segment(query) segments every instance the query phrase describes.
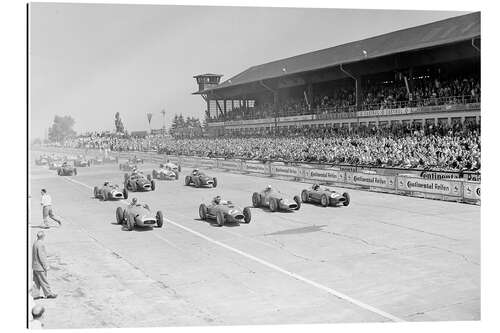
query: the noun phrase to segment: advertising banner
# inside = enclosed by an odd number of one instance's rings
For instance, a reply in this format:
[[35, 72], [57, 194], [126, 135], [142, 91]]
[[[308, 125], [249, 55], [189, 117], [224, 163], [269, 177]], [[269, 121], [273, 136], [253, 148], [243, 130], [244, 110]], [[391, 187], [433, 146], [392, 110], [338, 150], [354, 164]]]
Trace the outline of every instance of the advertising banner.
[[433, 194], [437, 194], [451, 196], [461, 196], [462, 182], [453, 180], [430, 180], [421, 178], [402, 176], [398, 176], [398, 189], [406, 191], [419, 192]]
[[265, 164], [257, 162], [245, 161], [246, 162], [242, 162], [242, 169], [244, 172], [253, 173], [268, 174], [270, 173], [269, 166]]
[[346, 172], [345, 175], [345, 182], [351, 184], [364, 186], [377, 187], [392, 189], [396, 189], [396, 177], [392, 176], [379, 175], [375, 174], [358, 173]]
[[303, 168], [302, 170], [304, 178], [312, 180], [317, 180], [327, 182], [345, 182], [345, 172], [343, 171], [328, 169], [317, 169]]
[[463, 197], [466, 199], [480, 200], [481, 199], [480, 194], [481, 196], [481, 183], [479, 182], [472, 182], [466, 181], [464, 182], [463, 183]]
[[218, 168], [222, 169], [231, 170], [242, 170], [241, 161], [231, 160], [219, 160], [218, 163]]
[[211, 168], [217, 168], [217, 162], [219, 162], [215, 159], [205, 158], [200, 158], [198, 159], [198, 163], [197, 165], [199, 166]]
[[272, 162], [271, 167], [271, 175], [276, 175], [294, 177], [302, 177], [301, 168], [296, 167], [292, 166], [280, 165], [274, 165]]

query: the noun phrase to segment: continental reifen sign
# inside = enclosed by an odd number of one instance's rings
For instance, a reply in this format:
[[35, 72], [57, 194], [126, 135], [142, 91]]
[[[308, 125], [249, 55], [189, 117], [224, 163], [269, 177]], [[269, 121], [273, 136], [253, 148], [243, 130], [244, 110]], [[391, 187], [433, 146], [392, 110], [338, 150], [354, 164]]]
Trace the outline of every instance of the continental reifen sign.
[[244, 162], [243, 161], [242, 166], [243, 171], [251, 173], [269, 174], [269, 168], [267, 165], [257, 162]]
[[222, 169], [235, 170], [240, 170], [241, 168], [241, 162], [239, 161], [221, 160], [219, 160], [218, 163], [218, 167]]
[[300, 169], [296, 167], [281, 165], [275, 165], [271, 164], [271, 174], [274, 175], [288, 176], [295, 177], [300, 177]]
[[337, 170], [319, 169], [315, 169], [303, 168], [303, 170], [304, 178], [314, 180], [318, 180], [328, 182], [344, 182], [345, 178], [345, 173], [346, 172]]
[[402, 176], [398, 176], [398, 189], [406, 191], [419, 192], [433, 194], [437, 194], [451, 196], [461, 196], [461, 192], [462, 186], [461, 181], [447, 180], [430, 180], [419, 178], [410, 177]]
[[388, 176], [372, 174], [346, 172], [346, 178], [345, 182], [351, 184], [365, 186], [374, 187], [378, 187], [392, 189], [396, 189], [396, 177], [392, 176]]

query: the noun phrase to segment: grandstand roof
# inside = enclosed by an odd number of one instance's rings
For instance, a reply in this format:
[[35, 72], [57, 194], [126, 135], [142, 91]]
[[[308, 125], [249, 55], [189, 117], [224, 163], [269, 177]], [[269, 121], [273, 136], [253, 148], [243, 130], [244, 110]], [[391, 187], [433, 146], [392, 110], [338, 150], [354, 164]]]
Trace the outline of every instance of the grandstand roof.
[[480, 11], [397, 31], [312, 52], [251, 67], [216, 86], [196, 93], [201, 94], [226, 88], [267, 79], [298, 73], [321, 69], [398, 53], [455, 43], [480, 36]]

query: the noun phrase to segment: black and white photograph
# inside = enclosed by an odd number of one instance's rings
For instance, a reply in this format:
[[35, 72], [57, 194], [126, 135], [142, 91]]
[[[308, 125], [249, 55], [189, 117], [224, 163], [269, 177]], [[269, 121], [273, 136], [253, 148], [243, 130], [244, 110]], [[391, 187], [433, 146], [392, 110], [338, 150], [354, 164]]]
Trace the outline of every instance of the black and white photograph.
[[480, 322], [482, 318], [481, 187], [481, 99], [481, 9], [444, 9], [356, 8], [273, 6], [139, 3], [72, 3], [30, 2], [26, 4], [27, 37], [27, 124], [26, 325], [29, 329], [62, 329], [249, 326], [258, 325], [294, 325], [331, 324], [364, 323]]

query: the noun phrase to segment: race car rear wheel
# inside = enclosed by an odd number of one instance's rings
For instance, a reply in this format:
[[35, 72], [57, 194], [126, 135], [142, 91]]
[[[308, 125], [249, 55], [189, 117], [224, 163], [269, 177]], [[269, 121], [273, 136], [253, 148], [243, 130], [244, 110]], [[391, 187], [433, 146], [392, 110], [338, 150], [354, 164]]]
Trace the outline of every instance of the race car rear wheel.
[[220, 210], [218, 211], [217, 211], [216, 215], [216, 219], [218, 226], [222, 227], [223, 226], [225, 221], [223, 220], [225, 220], [223, 212]]
[[151, 180], [151, 188], [154, 192], [155, 188], [155, 184], [156, 184], [154, 180]]
[[157, 211], [156, 215], [157, 227], [160, 228], [163, 226], [163, 215], [162, 211]]
[[252, 203], [255, 208], [258, 208], [260, 205], [261, 200], [260, 197], [259, 193], [255, 192], [252, 195]]
[[134, 227], [134, 219], [132, 215], [129, 215], [127, 218], [126, 222], [127, 228], [128, 231], [132, 231]]
[[216, 188], [217, 186], [217, 178], [215, 177], [213, 177], [213, 188]]
[[295, 195], [294, 198], [293, 198], [297, 205], [297, 209], [296, 207], [295, 210], [300, 210], [301, 206], [301, 201], [299, 196], [297, 195]]
[[191, 180], [190, 176], [186, 176], [185, 179], [185, 185], [188, 186], [190, 184]]
[[320, 201], [322, 206], [325, 207], [329, 206], [328, 205], [328, 198], [326, 194], [323, 194], [321, 197]]
[[345, 200], [343, 203], [344, 206], [348, 206], [350, 203], [350, 195], [346, 192], [344, 192], [342, 196], [346, 199]]
[[301, 199], [303, 203], [307, 203], [309, 198], [308, 199], [309, 194], [308, 196], [308, 192], [307, 190], [303, 190], [301, 193]]
[[249, 222], [250, 224], [251, 218], [251, 212], [249, 207], [245, 207], [243, 210], [244, 220], [244, 222], [248, 224]]
[[128, 190], [125, 188], [123, 188], [123, 195], [124, 199], [128, 199]]
[[194, 183], [196, 188], [199, 188], [201, 184], [200, 183], [200, 179], [198, 178], [194, 178]]
[[94, 198], [98, 198], [98, 187], [96, 186], [95, 185], [93, 190], [94, 196]]
[[206, 205], [202, 203], [201, 205], [200, 203], [199, 210], [199, 215], [201, 220], [206, 220], [207, 216], [207, 209]]
[[123, 220], [123, 214], [124, 212], [122, 207], [118, 207], [116, 210], [116, 220], [118, 224], [122, 224]]
[[270, 198], [269, 203], [269, 207], [272, 212], [276, 212], [278, 208], [278, 203], [276, 199], [274, 198]]

